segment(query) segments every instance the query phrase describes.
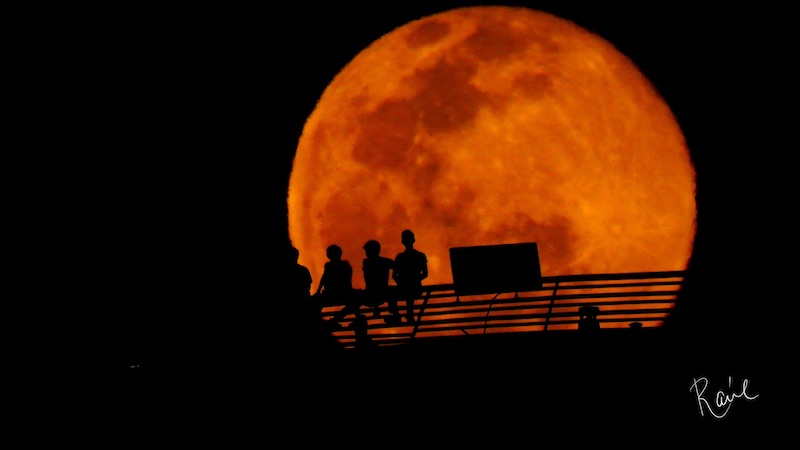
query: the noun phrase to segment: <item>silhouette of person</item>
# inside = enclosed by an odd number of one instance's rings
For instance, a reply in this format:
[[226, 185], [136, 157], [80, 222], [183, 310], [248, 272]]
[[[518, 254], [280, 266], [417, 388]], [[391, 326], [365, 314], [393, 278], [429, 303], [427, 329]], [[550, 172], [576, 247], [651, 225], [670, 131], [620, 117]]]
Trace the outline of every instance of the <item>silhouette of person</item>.
[[380, 317], [380, 305], [385, 302], [388, 302], [389, 310], [392, 315], [386, 323], [393, 321], [399, 322], [400, 316], [396, 298], [391, 295], [389, 284], [390, 275], [394, 268], [394, 262], [391, 258], [380, 256], [381, 246], [377, 240], [369, 240], [363, 246], [366, 256], [363, 260], [362, 265], [362, 269], [365, 283], [364, 300], [364, 305], [373, 307], [373, 317]]
[[399, 253], [395, 258], [395, 264], [392, 276], [397, 286], [398, 299], [405, 301], [406, 307], [406, 318], [409, 323], [414, 323], [414, 300], [422, 295], [422, 282], [428, 275], [428, 264], [426, 255], [418, 250], [414, 248], [415, 236], [411, 230], [405, 229], [401, 234], [401, 241], [405, 248], [403, 252]]
[[376, 347], [377, 345], [368, 334], [368, 327], [367, 318], [363, 315], [359, 314], [348, 327], [354, 331], [355, 340], [354, 344], [356, 349], [370, 349]]
[[288, 272], [288, 287], [290, 298], [291, 309], [299, 313], [296, 317], [298, 320], [294, 321], [292, 328], [295, 333], [293, 343], [300, 345], [306, 345], [305, 349], [335, 350], [340, 346], [324, 326], [321, 314], [322, 304], [311, 293], [312, 277], [308, 268], [298, 263], [300, 252], [295, 246], [289, 246]]
[[343, 250], [337, 245], [334, 244], [327, 247], [326, 254], [329, 260], [325, 263], [324, 268], [316, 294], [321, 296], [322, 300], [322, 304], [333, 305], [344, 304], [344, 307], [334, 315], [333, 319], [336, 323], [353, 310], [354, 306], [357, 312], [358, 303], [354, 302], [354, 291], [352, 287], [352, 279], [353, 271], [349, 261], [342, 259]]
[[289, 250], [289, 269], [288, 274], [289, 278], [288, 283], [290, 291], [290, 295], [293, 301], [297, 301], [304, 308], [310, 305], [311, 301], [311, 291], [312, 277], [308, 268], [298, 263], [300, 252], [296, 247], [291, 246]]
[[599, 308], [595, 306], [584, 306], [579, 308], [579, 312], [580, 316], [579, 323], [578, 327], [580, 331], [585, 332], [594, 332], [600, 329], [600, 325], [597, 316]]

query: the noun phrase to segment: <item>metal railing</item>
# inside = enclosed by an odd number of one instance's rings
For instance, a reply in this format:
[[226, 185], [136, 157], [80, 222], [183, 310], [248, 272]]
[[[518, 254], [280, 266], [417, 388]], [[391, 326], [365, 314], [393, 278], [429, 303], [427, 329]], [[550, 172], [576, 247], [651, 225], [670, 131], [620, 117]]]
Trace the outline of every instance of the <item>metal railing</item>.
[[[542, 277], [542, 287], [521, 291], [459, 295], [454, 284], [424, 285], [422, 294], [413, 304], [414, 322], [386, 323], [383, 319], [389, 316], [388, 303], [380, 305], [380, 317], [374, 317], [373, 307], [361, 306], [360, 313], [367, 319], [364, 328], [356, 328], [351, 315], [346, 316], [332, 333], [345, 348], [355, 348], [357, 333], [372, 346], [402, 345], [424, 338], [499, 333], [540, 333], [558, 330], [578, 330], [584, 320], [585, 306], [595, 309], [599, 328], [660, 327], [672, 311], [685, 276], [684, 271], [667, 271]], [[327, 305], [322, 308], [323, 321], [330, 318], [343, 305]], [[398, 300], [400, 310], [405, 317], [406, 303]]]

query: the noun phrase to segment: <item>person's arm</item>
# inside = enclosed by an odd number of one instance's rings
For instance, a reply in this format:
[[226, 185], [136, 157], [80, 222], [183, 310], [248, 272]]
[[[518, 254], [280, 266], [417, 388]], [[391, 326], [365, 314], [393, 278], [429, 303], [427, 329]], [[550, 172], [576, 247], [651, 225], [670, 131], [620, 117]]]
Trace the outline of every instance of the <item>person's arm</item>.
[[348, 285], [351, 290], [352, 288], [352, 283], [353, 271], [352, 267], [349, 262], [348, 262], [346, 266], [347, 274]]
[[305, 291], [309, 296], [310, 294], [311, 286], [313, 282], [313, 280], [309, 270], [305, 268], [304, 273], [304, 283]]
[[316, 294], [320, 294], [326, 282], [327, 276], [326, 277], [327, 273], [325, 271], [321, 277], [320, 282], [317, 289]]
[[392, 272], [391, 276], [395, 283], [398, 283], [398, 277], [399, 279], [397, 268], [398, 267], [397, 263], [397, 259], [395, 259], [393, 264], [392, 267]]
[[423, 253], [422, 261], [423, 261], [421, 273], [421, 280], [426, 279], [428, 276], [428, 265], [426, 256]]

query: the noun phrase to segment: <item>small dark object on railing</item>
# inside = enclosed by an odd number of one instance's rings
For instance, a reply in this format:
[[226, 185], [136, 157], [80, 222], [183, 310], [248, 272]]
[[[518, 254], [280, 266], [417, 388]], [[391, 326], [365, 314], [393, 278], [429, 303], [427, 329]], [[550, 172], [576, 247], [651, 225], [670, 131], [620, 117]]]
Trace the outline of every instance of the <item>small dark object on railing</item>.
[[584, 306], [579, 309], [580, 318], [578, 326], [579, 331], [592, 331], [601, 329], [599, 323], [597, 319], [597, 315], [599, 311], [599, 308], [595, 306]]

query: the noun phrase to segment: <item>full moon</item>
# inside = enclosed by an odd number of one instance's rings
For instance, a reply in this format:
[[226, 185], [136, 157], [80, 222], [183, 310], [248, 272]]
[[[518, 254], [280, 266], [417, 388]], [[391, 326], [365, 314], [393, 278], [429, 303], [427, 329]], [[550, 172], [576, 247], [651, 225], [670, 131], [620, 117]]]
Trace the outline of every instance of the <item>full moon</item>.
[[573, 22], [542, 11], [519, 7], [486, 6], [460, 8], [425, 16], [388, 32], [358, 53], [329, 83], [306, 122], [297, 146], [287, 193], [290, 240], [300, 251], [300, 263], [310, 268], [316, 290], [324, 267], [328, 245], [338, 244], [354, 268], [353, 287], [362, 288], [361, 264], [367, 239], [381, 242], [381, 255], [393, 258], [402, 251], [401, 232], [410, 228], [416, 235], [415, 248], [427, 254], [430, 274], [425, 284], [453, 283], [448, 251], [451, 247], [536, 242], [543, 276], [685, 270], [690, 260], [696, 231], [695, 170], [682, 132], [667, 103], [633, 62], [609, 42]]

